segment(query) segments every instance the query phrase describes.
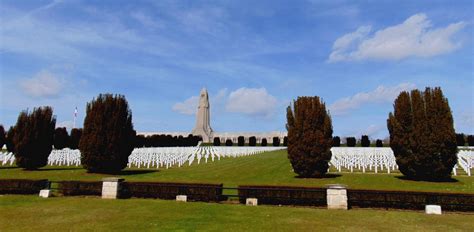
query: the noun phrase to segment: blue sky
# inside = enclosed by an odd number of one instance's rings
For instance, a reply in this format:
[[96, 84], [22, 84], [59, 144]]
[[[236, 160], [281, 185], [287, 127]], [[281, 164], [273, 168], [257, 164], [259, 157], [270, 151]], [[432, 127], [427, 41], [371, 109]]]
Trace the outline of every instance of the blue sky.
[[457, 132], [474, 134], [474, 72], [473, 1], [222, 1], [39, 1], [0, 1], [0, 123], [7, 127], [14, 124], [20, 110], [50, 104], [57, 116], [58, 126], [72, 127], [74, 107], [78, 107], [78, 125], [82, 125], [86, 104], [100, 93], [116, 93], [125, 95], [133, 113], [134, 126], [139, 131], [192, 131], [198, 94], [201, 88], [207, 88], [211, 99], [211, 121], [214, 131], [285, 131], [285, 109], [295, 97], [305, 95], [322, 97], [331, 112], [335, 136], [359, 136], [367, 133], [373, 138], [387, 137], [386, 120], [389, 112], [393, 110], [393, 101], [400, 91], [429, 86], [441, 86], [451, 105]]

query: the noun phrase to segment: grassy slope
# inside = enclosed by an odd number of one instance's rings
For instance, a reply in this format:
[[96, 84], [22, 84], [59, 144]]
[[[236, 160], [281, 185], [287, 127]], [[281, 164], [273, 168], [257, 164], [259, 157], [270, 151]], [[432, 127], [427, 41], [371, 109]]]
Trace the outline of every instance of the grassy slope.
[[426, 215], [421, 212], [403, 211], [368, 210], [357, 209], [343, 211], [309, 208], [279, 207], [266, 206], [250, 207], [242, 205], [237, 205], [202, 203], [186, 203], [171, 201], [143, 199], [113, 200], [102, 200], [98, 198], [88, 198], [70, 197], [42, 199], [36, 196], [7, 196], [0, 196], [2, 208], [0, 212], [0, 231], [119, 231], [168, 230], [193, 231], [197, 230], [212, 231], [274, 231], [423, 231], [470, 231], [474, 226], [474, 215], [458, 214]]
[[[130, 181], [170, 181], [193, 182], [223, 183], [228, 187], [235, 186], [242, 184], [283, 185], [316, 186], [321, 186], [334, 183], [347, 184], [349, 188], [364, 189], [412, 190], [425, 191], [462, 192], [474, 193], [474, 177], [461, 176], [455, 177], [456, 182], [437, 183], [405, 180], [399, 178], [401, 174], [376, 174], [348, 173], [336, 174], [332, 178], [314, 179], [306, 179], [296, 178], [287, 157], [286, 151], [277, 151], [254, 156], [222, 159], [218, 161], [193, 165], [179, 168], [161, 169], [126, 169], [121, 176]], [[37, 171], [24, 171], [18, 168], [6, 167], [0, 167], [0, 178], [46, 178], [52, 180], [98, 180], [109, 175], [93, 174], [88, 174], [80, 167], [47, 167]]]

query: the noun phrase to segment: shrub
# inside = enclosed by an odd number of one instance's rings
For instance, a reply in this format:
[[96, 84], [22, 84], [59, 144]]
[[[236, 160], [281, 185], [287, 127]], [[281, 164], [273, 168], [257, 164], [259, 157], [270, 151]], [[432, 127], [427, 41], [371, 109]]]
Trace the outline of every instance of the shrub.
[[59, 192], [65, 196], [91, 195], [97, 196], [101, 196], [102, 192], [102, 187], [103, 183], [100, 181], [60, 181], [58, 187]]
[[244, 136], [239, 136], [238, 139], [238, 146], [244, 146], [245, 144], [245, 140]]
[[265, 138], [263, 138], [261, 142], [261, 146], [263, 146], [263, 147], [267, 146], [267, 139]]
[[370, 147], [370, 143], [371, 143], [368, 136], [366, 135], [362, 135], [361, 140], [361, 146], [364, 147]]
[[219, 137], [215, 137], [213, 140], [213, 145], [216, 146], [220, 146], [221, 145], [220, 138]]
[[284, 147], [288, 146], [288, 138], [286, 135], [283, 140], [283, 146], [286, 146]]
[[272, 140], [273, 146], [278, 147], [280, 145], [280, 141], [279, 137], [273, 137], [273, 142]]
[[238, 191], [239, 199], [241, 203], [245, 203], [246, 198], [258, 198], [258, 204], [281, 205], [293, 205], [316, 206], [325, 206], [327, 198], [326, 193], [326, 188], [304, 187], [276, 186], [239, 186]]
[[256, 146], [256, 137], [255, 136], [251, 136], [249, 139], [249, 146]]
[[132, 115], [125, 97], [121, 95], [101, 94], [91, 102], [87, 104], [86, 115], [83, 132], [79, 145], [81, 153], [81, 161], [84, 167], [88, 172], [107, 173], [115, 173], [125, 168], [128, 162], [128, 157], [131, 153], [134, 147], [135, 132], [133, 128], [132, 119]]
[[383, 147], [383, 141], [379, 139], [377, 139], [376, 142], [376, 147]]
[[145, 136], [143, 135], [136, 135], [135, 140], [135, 147], [140, 148], [145, 146]]
[[53, 142], [55, 150], [56, 149], [62, 149], [68, 146], [69, 144], [69, 136], [67, 131], [65, 127], [59, 127], [61, 128], [56, 128], [54, 132], [54, 142]]
[[341, 141], [339, 136], [334, 136], [336, 137], [333, 137], [332, 143], [332, 147], [340, 147]]
[[48, 157], [52, 150], [56, 120], [51, 107], [39, 107], [41, 108], [36, 108], [30, 113], [26, 111], [21, 112], [15, 126], [12, 140], [14, 145], [14, 151], [16, 164], [17, 166], [25, 169], [32, 170], [42, 167], [46, 165]]
[[13, 142], [14, 132], [14, 127], [12, 127], [14, 126], [10, 127], [7, 133], [6, 140], [6, 145], [8, 152], [10, 152], [14, 153], [14, 146]]
[[456, 140], [457, 146], [465, 146], [465, 135], [461, 133], [462, 134], [456, 134]]
[[355, 147], [356, 145], [356, 141], [355, 137], [347, 137], [346, 139], [346, 143], [347, 147]]
[[208, 202], [210, 201], [215, 202], [219, 201], [223, 198], [222, 194], [223, 190], [223, 184], [206, 184], [184, 183], [174, 183], [152, 182], [123, 182], [124, 197], [129, 197], [150, 198], [169, 199], [176, 199], [176, 195], [187, 195], [187, 199], [191, 201], [203, 201]]
[[474, 135], [471, 135], [467, 136], [467, 141], [469, 146], [474, 146]]
[[433, 204], [441, 206], [443, 210], [454, 211], [474, 211], [474, 194], [468, 194], [447, 193], [433, 192], [417, 192], [399, 191], [371, 190], [348, 189], [347, 194], [349, 207], [354, 207], [387, 208], [385, 209], [391, 208], [406, 209], [423, 210], [427, 204], [428, 205]]
[[0, 125], [0, 151], [6, 143], [6, 136], [5, 131], [3, 125]]
[[71, 133], [69, 141], [69, 148], [73, 149], [77, 149], [79, 148], [79, 144], [82, 134], [83, 129], [73, 128], [71, 131]]
[[48, 180], [44, 179], [39, 180], [19, 179], [0, 179], [0, 194], [38, 194], [42, 188], [43, 189], [44, 189], [48, 187]]
[[233, 143], [231, 139], [227, 139], [225, 143], [226, 146], [233, 146]]
[[333, 133], [331, 119], [326, 109], [325, 103], [318, 97], [314, 97], [299, 97], [293, 104], [293, 110], [290, 105], [287, 109], [287, 124], [289, 144], [288, 149], [288, 156], [295, 172], [302, 177], [307, 177], [320, 176], [325, 174], [329, 167], [328, 163], [331, 159], [332, 133]]
[[389, 114], [387, 124], [390, 135], [390, 146], [394, 153], [400, 172], [409, 178], [430, 180], [437, 179], [442, 179], [450, 177], [453, 168], [457, 161], [457, 152], [456, 139], [450, 107], [440, 88], [427, 89], [423, 92], [417, 90], [413, 90], [409, 93], [404, 91], [396, 98], [394, 106], [394, 112]]

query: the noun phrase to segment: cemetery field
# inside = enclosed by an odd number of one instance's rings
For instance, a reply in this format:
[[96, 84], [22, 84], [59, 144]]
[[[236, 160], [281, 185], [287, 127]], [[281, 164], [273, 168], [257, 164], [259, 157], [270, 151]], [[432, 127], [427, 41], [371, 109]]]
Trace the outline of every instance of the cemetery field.
[[[349, 188], [358, 189], [425, 191], [474, 193], [474, 177], [462, 176], [453, 176], [452, 182], [432, 182], [405, 180], [400, 173], [387, 174], [380, 170], [378, 174], [372, 173], [355, 173], [345, 172], [339, 173], [332, 169], [328, 178], [313, 178], [305, 179], [296, 177], [288, 160], [286, 150], [281, 150], [256, 155], [236, 158], [223, 158], [217, 161], [205, 163], [202, 159], [200, 164], [194, 163], [189, 167], [187, 163], [182, 167], [162, 168], [158, 169], [154, 168], [139, 168], [126, 169], [119, 175], [129, 181], [155, 181], [178, 182], [209, 183], [223, 183], [225, 187], [235, 187], [239, 185], [276, 185], [309, 186], [321, 187], [327, 184], [346, 184]], [[80, 167], [47, 166], [37, 171], [27, 171], [11, 166], [0, 166], [0, 178], [5, 179], [11, 178], [24, 179], [47, 179], [55, 181], [66, 180], [100, 180], [111, 175], [95, 174], [90, 174]]]
[[346, 211], [331, 210], [315, 208], [264, 206], [255, 207], [240, 205], [188, 202], [187, 203], [162, 200], [140, 199], [116, 200], [104, 200], [97, 198], [69, 197], [42, 199], [36, 196], [6, 195], [0, 197], [2, 207], [0, 221], [0, 231], [95, 231], [99, 230], [114, 231], [183, 230], [221, 231], [224, 229], [228, 231], [267, 231], [271, 230], [282, 231], [427, 231], [470, 231], [474, 226], [474, 214], [459, 214], [427, 215], [422, 212], [407, 211], [354, 209]]

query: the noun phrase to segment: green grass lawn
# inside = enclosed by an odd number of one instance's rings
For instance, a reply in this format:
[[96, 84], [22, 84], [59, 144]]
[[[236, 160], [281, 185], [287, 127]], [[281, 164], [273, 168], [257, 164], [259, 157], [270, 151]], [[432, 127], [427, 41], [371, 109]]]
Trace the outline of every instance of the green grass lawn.
[[[226, 158], [219, 161], [206, 163], [202, 162], [198, 166], [196, 161], [192, 166], [176, 167], [168, 169], [126, 169], [119, 175], [129, 181], [169, 181], [190, 182], [223, 183], [227, 188], [245, 184], [266, 185], [318, 186], [323, 186], [327, 184], [345, 184], [354, 189], [376, 189], [454, 192], [474, 193], [474, 177], [462, 176], [454, 177], [455, 182], [431, 182], [404, 180], [400, 174], [350, 173], [343, 173], [331, 172], [332, 176], [320, 179], [314, 178], [296, 178], [288, 159], [286, 149], [252, 156], [236, 158]], [[14, 167], [0, 167], [0, 178], [20, 178], [37, 179], [44, 178], [52, 180], [100, 180], [111, 175], [90, 174], [80, 167], [65, 167], [49, 166], [36, 171], [27, 171]]]
[[147, 199], [107, 200], [96, 198], [67, 197], [43, 199], [36, 196], [6, 195], [0, 197], [0, 231], [172, 231], [313, 231], [451, 231], [471, 231], [474, 227], [474, 214], [458, 214], [426, 215], [422, 212], [355, 209], [344, 211], [310, 208], [266, 206], [259, 206], [255, 207], [240, 205], [189, 202], [185, 203], [172, 201]]

